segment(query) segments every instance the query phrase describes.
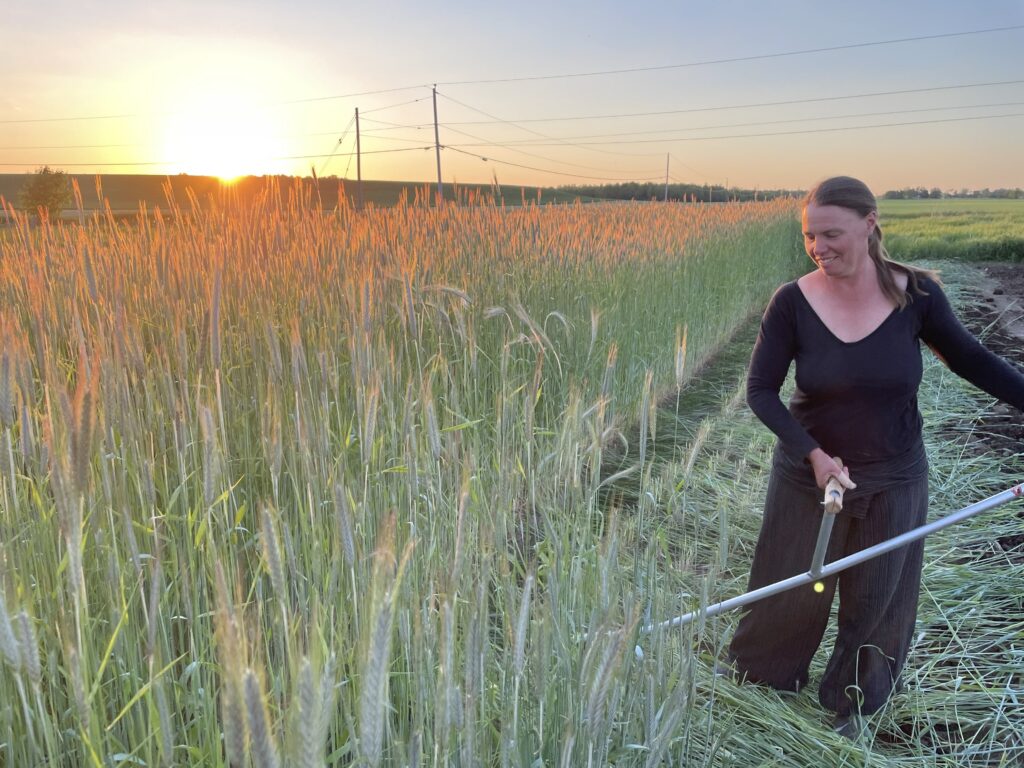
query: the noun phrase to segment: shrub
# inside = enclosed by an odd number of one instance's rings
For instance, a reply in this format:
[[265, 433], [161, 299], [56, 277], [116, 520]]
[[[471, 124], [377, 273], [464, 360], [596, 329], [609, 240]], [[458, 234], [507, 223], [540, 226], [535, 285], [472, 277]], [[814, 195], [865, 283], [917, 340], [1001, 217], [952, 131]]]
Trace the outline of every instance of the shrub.
[[19, 202], [22, 208], [28, 211], [37, 213], [42, 218], [53, 219], [59, 216], [62, 209], [71, 201], [72, 195], [71, 186], [67, 176], [64, 171], [54, 170], [47, 166], [42, 166], [24, 184], [19, 193]]

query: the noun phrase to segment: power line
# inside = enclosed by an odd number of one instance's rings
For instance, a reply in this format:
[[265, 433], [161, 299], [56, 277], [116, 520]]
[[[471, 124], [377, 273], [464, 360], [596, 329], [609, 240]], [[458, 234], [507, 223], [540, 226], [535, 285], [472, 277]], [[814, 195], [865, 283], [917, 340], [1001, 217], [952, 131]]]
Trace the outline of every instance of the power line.
[[[667, 143], [722, 140], [839, 132], [844, 131], [910, 126], [1024, 117], [1023, 112], [968, 117], [886, 123], [857, 126], [847, 126], [801, 130], [739, 134], [720, 136], [687, 137], [671, 139], [638, 139], [622, 141], [593, 142], [594, 145]], [[139, 161], [135, 162], [95, 162], [59, 163], [63, 167], [136, 167], [178, 165], [181, 161]], [[476, 147], [482, 145], [466, 143], [458, 145], [442, 145], [446, 148], [483, 159], [532, 170], [550, 173], [556, 172], [489, 158], [463, 151], [460, 147]], [[365, 151], [361, 154], [381, 154], [433, 149], [433, 145]], [[268, 158], [260, 161], [277, 161], [317, 159], [333, 156], [329, 154], [311, 154]], [[14, 167], [37, 167], [48, 164], [39, 162], [27, 163], [0, 162], [0, 165]], [[536, 143], [529, 146], [564, 146], [564, 141], [548, 145]], [[588, 146], [592, 143], [582, 142], [573, 146]], [[600, 178], [580, 176], [580, 178]]]
[[[47, 146], [33, 145], [22, 145], [0, 146], [0, 151], [31, 150], [55, 150], [78, 149], [115, 148], [136, 148], [148, 145], [138, 143], [130, 144], [106, 144], [90, 145], [86, 144], [76, 145], [51, 145]], [[351, 118], [348, 125], [341, 130], [278, 136], [273, 138], [280, 139], [286, 139], [298, 137], [335, 136], [342, 135], [336, 144], [342, 142], [351, 128], [355, 118]], [[389, 137], [380, 137], [385, 140], [420, 141], [411, 139], [401, 139]], [[362, 133], [370, 133], [374, 131], [365, 131]]]
[[[123, 113], [99, 115], [71, 116], [39, 118], [8, 119], [0, 120], [0, 124], [20, 124], [64, 122], [106, 120], [167, 116], [186, 113], [182, 111], [171, 111], [169, 112], [141, 113]], [[253, 105], [253, 107], [270, 107], [335, 100], [347, 99], [363, 96], [397, 92], [427, 87], [422, 85], [416, 85], [343, 94], [273, 102], [269, 102]]]
[[28, 146], [24, 145], [20, 146], [0, 146], [0, 150], [8, 151], [17, 150], [45, 150], [78, 149], [123, 148], [136, 147], [140, 145], [136, 144], [83, 144], [81, 145], [58, 145], [42, 146], [36, 145]]
[[675, 155], [670, 153], [670, 158], [678, 164], [688, 169], [703, 178], [708, 178], [708, 174], [702, 172], [685, 163], [678, 159]]
[[[538, 80], [551, 80], [649, 72], [719, 65], [726, 63], [792, 56], [920, 41], [980, 35], [1024, 29], [1024, 25], [1013, 26], [902, 38], [788, 51], [696, 61], [653, 67], [645, 67], [577, 73], [477, 80], [456, 80], [438, 83], [438, 85], [467, 85], [522, 82]], [[155, 113], [121, 113], [106, 115], [87, 115], [64, 117], [8, 119], [0, 121], [0, 125], [67, 122], [101, 120], [123, 120], [132, 118], [155, 117], [182, 114], [181, 112], [159, 112]], [[276, 106], [336, 100], [427, 88], [425, 84], [420, 84], [346, 93], [264, 102], [256, 106]], [[587, 118], [564, 118], [569, 120]], [[954, 87], [973, 87], [969, 86], [949, 86]], [[891, 91], [897, 93], [909, 91]]]
[[[440, 94], [445, 98], [460, 106], [488, 117], [499, 122], [509, 125], [531, 134], [545, 138], [552, 139], [564, 146], [568, 146], [581, 147], [581, 146], [570, 141], [558, 139], [528, 128], [518, 125], [514, 122], [499, 118], [475, 107], [469, 105], [444, 94]], [[606, 154], [622, 154], [606, 150], [590, 150], [602, 152]]]
[[[538, 134], [544, 138], [555, 140], [575, 141], [585, 139], [625, 136], [638, 136], [642, 135], [780, 124], [795, 122], [805, 122], [955, 110], [1021, 106], [1024, 102], [998, 102], [992, 103], [856, 113], [829, 116], [794, 118], [780, 120], [747, 122], [687, 127], [669, 127], [660, 129], [560, 137]], [[131, 144], [18, 145], [0, 146], [0, 151], [126, 148], [144, 146], [137, 143]], [[487, 144], [514, 150], [515, 145], [530, 146], [534, 143], [530, 140], [509, 140], [505, 141], [489, 140], [453, 127], [453, 126], [470, 124], [463, 122], [441, 122], [441, 127]], [[429, 126], [395, 124], [377, 120], [366, 120], [389, 126], [385, 128], [363, 130], [364, 134], [374, 135], [380, 140], [419, 143], [421, 139], [375, 135], [386, 130], [412, 129], [421, 130]], [[347, 126], [340, 131], [320, 132], [301, 135], [308, 136], [333, 135], [343, 134], [337, 143], [343, 142], [355, 119], [351, 117]], [[503, 124], [508, 121], [497, 120]]]
[[[555, 117], [551, 118], [524, 118], [513, 121], [495, 117], [488, 121], [448, 121], [441, 123], [442, 127], [455, 131], [454, 126], [506, 124], [525, 130], [519, 123], [553, 122], [660, 116], [773, 106], [780, 106], [855, 99], [880, 96], [901, 95], [959, 89], [1018, 84], [1024, 83], [1024, 80], [1011, 80], [888, 91], [770, 102], [764, 102], [648, 112]], [[1021, 102], [999, 102], [997, 103], [859, 113], [826, 117], [803, 118], [800, 120], [821, 120], [933, 111], [1017, 105]], [[783, 120], [703, 126], [708, 129], [715, 128], [742, 127], [787, 122], [793, 120]], [[423, 129], [430, 126], [423, 124], [400, 124], [374, 121], [389, 127], [375, 130]], [[674, 130], [697, 130], [701, 128], [680, 128], [641, 132], [610, 134], [599, 134], [595, 136], [638, 135], [645, 133], [659, 133]], [[456, 102], [482, 114], [488, 114], [481, 110]], [[576, 136], [571, 139], [590, 138], [594, 136]]]
[[[29, 150], [52, 150], [75, 149], [122, 148], [134, 148], [148, 146], [137, 142], [128, 144], [81, 144], [59, 145], [20, 145], [0, 146], [0, 151]], [[298, 134], [291, 134], [274, 136], [275, 139], [285, 139], [324, 136], [337, 136], [341, 133], [342, 139], [350, 129], [354, 119], [353, 117], [345, 128], [331, 131], [310, 132]]]
[[[134, 167], [180, 165], [181, 161], [168, 161], [108, 162], [94, 162], [60, 163], [61, 167]], [[354, 155], [354, 153], [339, 153], [298, 155], [256, 159], [252, 162], [266, 162], [300, 160], [312, 160], [337, 156], [341, 157]], [[428, 146], [362, 151], [362, 155], [373, 154], [382, 154], [433, 149], [432, 145]], [[0, 162], [0, 166], [29, 167], [37, 167], [48, 163], [14, 163]]]
[[421, 98], [415, 99], [391, 105], [362, 111], [360, 115], [379, 112], [413, 104], [426, 100], [426, 96]]
[[[919, 125], [967, 120], [994, 119], [1020, 116], [1016, 114], [995, 115], [843, 127], [723, 136], [705, 136], [670, 139], [657, 139], [610, 142], [580, 142], [572, 137], [562, 138], [551, 136], [525, 127], [522, 123], [604, 119], [690, 113], [731, 109], [788, 105], [892, 95], [1018, 84], [1024, 80], [1010, 80], [994, 82], [952, 85], [917, 89], [912, 89], [739, 105], [606, 115], [575, 116], [559, 118], [528, 118], [516, 121], [504, 119], [488, 113], [443, 94], [449, 101], [487, 117], [493, 122], [504, 124], [556, 143], [548, 145], [533, 141], [485, 142], [484, 146], [497, 146], [510, 151], [523, 152], [514, 148], [513, 142], [524, 146], [570, 146], [593, 151], [639, 157], [640, 155], [593, 148], [617, 144], [638, 144], [671, 141], [696, 141], [827, 132], [911, 125]], [[1024, 24], [977, 30], [928, 35], [756, 55], [667, 65], [587, 72], [482, 80], [450, 81], [442, 85], [482, 84], [586, 77], [604, 75], [637, 73], [793, 56], [815, 54], [831, 51], [890, 45], [919, 41], [978, 35], [1024, 29]], [[335, 95], [322, 96], [267, 103], [259, 106], [277, 106], [343, 99], [427, 88], [424, 84]], [[147, 116], [140, 113], [103, 114], [101, 115], [0, 120], [0, 125], [121, 119]], [[78, 145], [26, 147], [4, 147], [0, 149], [12, 151], [26, 149], [41, 150], [119, 148], [139, 145], [121, 144]], [[61, 165], [77, 167], [90, 167], [105, 166], [116, 167], [173, 165], [170, 161], [146, 161], [134, 163], [116, 162], [65, 163]], [[727, 125], [672, 129], [678, 131], [706, 130], [777, 124], [791, 121], [780, 120], [757, 123], [738, 123]], [[934, 111], [927, 109], [880, 112], [824, 118], [808, 118], [807, 120], [841, 119], [847, 117], [865, 117], [879, 115]], [[595, 134], [576, 138], [592, 138], [634, 136], [666, 132], [663, 130], [613, 134]], [[311, 159], [336, 156], [338, 148], [344, 139], [344, 134], [335, 147], [335, 151], [327, 155], [301, 155], [273, 159], [278, 160]], [[475, 138], [460, 131], [451, 126], [480, 124], [484, 121], [444, 122], [446, 129]], [[425, 97], [369, 110], [367, 112], [377, 112], [423, 101]], [[430, 148], [423, 146], [370, 151], [363, 154], [406, 151]], [[977, 105], [973, 107], [953, 107], [958, 109], [1016, 105], [1020, 102], [1008, 102], [1001, 105]], [[380, 125], [389, 125], [392, 129], [415, 128], [420, 126], [404, 126], [377, 121]], [[2, 163], [9, 166], [38, 166], [38, 163]], [[148, 116], [182, 114], [180, 111], [150, 113]], [[392, 137], [391, 141], [415, 142], [414, 139]], [[462, 144], [454, 146], [481, 146], [470, 144]]]
[[322, 176], [328, 164], [337, 152], [338, 148], [342, 146], [345, 139], [350, 129], [356, 120], [354, 115], [350, 120], [343, 133], [334, 146], [332, 153], [325, 159], [320, 168], [319, 175]]
[[86, 116], [62, 117], [17, 119], [10, 119], [0, 120], [0, 124], [19, 124], [38, 123], [104, 120], [124, 119], [148, 116], [165, 116], [174, 113], [149, 113], [145, 114], [137, 113], [123, 113], [119, 114], [98, 115]]
[[740, 57], [735, 57], [677, 64], [559, 74], [441, 82], [437, 85], [467, 85], [490, 84], [602, 76], [616, 74], [628, 74], [705, 66], [721, 64], [761, 60], [842, 50], [847, 50], [912, 42], [992, 33], [1023, 29], [1024, 25], [1009, 26], [949, 33], [901, 38], [886, 40], [789, 51]]
[[[373, 123], [387, 127], [373, 130], [378, 131], [402, 129], [415, 129], [419, 130], [433, 127], [433, 123], [404, 124], [372, 119], [367, 119], [366, 122]], [[442, 123], [442, 125], [448, 125], [448, 123]]]
[[589, 176], [557, 171], [529, 166], [508, 161], [504, 161], [465, 151], [448, 145], [443, 145], [444, 150], [450, 149], [465, 155], [477, 158], [485, 162], [491, 162], [523, 169], [556, 175], [593, 180], [606, 181], [660, 181], [663, 177], [659, 176], [641, 179], [632, 178], [624, 179], [608, 179], [607, 177]]
[[[735, 123], [686, 127], [669, 127], [651, 130], [581, 135], [569, 137], [560, 137], [576, 141], [598, 138], [638, 136], [654, 134], [666, 134], [707, 130], [776, 125], [796, 122], [800, 123], [891, 115], [914, 114], [929, 112], [1016, 106], [1023, 106], [1024, 102], [1001, 102], [997, 103], [957, 106], [951, 106], [870, 112], [828, 116], [792, 118], [777, 120]], [[512, 145], [537, 146], [533, 140], [518, 140]], [[455, 129], [449, 127], [449, 130], [460, 132]], [[673, 139], [665, 137], [666, 142]]]
[[[398, 148], [363, 151], [362, 155], [375, 154], [385, 154], [421, 150], [426, 150], [433, 149], [433, 145], [425, 145], [417, 147]], [[315, 159], [332, 156], [323, 154], [313, 154], [309, 155], [282, 156], [265, 159], [270, 161], [295, 160]], [[339, 153], [332, 155], [340, 157], [355, 155], [355, 152]]]
[[509, 125], [525, 132], [546, 138], [553, 138], [537, 131], [517, 125], [516, 123], [495, 116], [478, 108], [469, 105], [442, 93], [442, 97], [464, 108], [488, 117], [497, 122]]
[[[503, 149], [557, 164], [599, 171], [605, 173], [610, 170], [557, 159], [533, 153], [499, 142], [490, 141], [484, 138], [458, 129], [448, 128], [451, 132], [477, 140], [482, 144], [471, 146], [485, 146]], [[422, 139], [388, 136], [376, 136], [376, 140], [419, 143]], [[490, 161], [499, 162], [496, 158], [485, 158]], [[450, 145], [442, 144], [442, 150]], [[639, 157], [634, 154], [629, 154], [628, 157]], [[445, 123], [441, 123], [441, 127], [445, 127]], [[587, 177], [591, 179], [600, 177]], [[547, 171], [552, 173], [556, 171]]]
[[378, 141], [404, 142], [409, 143], [422, 143], [423, 139], [421, 138], [413, 138], [394, 136], [379, 136], [374, 130], [366, 131], [361, 131], [363, 136], [370, 136]]
[[286, 105], [346, 99], [364, 96], [398, 92], [430, 87], [422, 84], [405, 86], [335, 95], [322, 96], [268, 103], [266, 106]]
[[71, 167], [152, 167], [174, 165], [179, 164], [179, 161], [139, 161], [137, 162], [84, 162], [58, 163], [35, 162], [31, 163], [21, 162], [0, 162], [0, 166], [15, 167], [30, 167], [35, 168], [47, 165], [58, 165], [62, 168]]
[[609, 169], [599, 168], [592, 166], [584, 165], [556, 159], [533, 153], [497, 142], [490, 142], [486, 139], [460, 130], [448, 128], [451, 131], [484, 142], [489, 146], [492, 146], [550, 162], [590, 170], [604, 172], [609, 172]]
[[[596, 145], [619, 144], [635, 144], [664, 143], [718, 140], [824, 133], [856, 130], [947, 123], [1018, 117], [1023, 117], [1024, 113], [1007, 113], [1009, 114], [976, 116], [918, 121], [897, 122], [857, 126], [850, 126], [788, 131], [738, 134], [719, 136], [686, 137], [670, 139], [638, 139], [622, 141], [592, 142]], [[461, 144], [459, 145], [449, 145], [448, 148], [480, 146], [475, 144]], [[532, 143], [528, 146], [559, 146], [559, 144], [548, 144]], [[583, 142], [577, 145], [586, 145], [589, 143]]]
[[[31, 150], [95, 149], [102, 148], [129, 148], [147, 146], [139, 143], [131, 143], [127, 144], [79, 144], [57, 145], [18, 145], [0, 146], [0, 151]], [[343, 140], [351, 128], [354, 121], [354, 116], [344, 128], [338, 130], [310, 132], [275, 136], [274, 139], [284, 139], [325, 136], [337, 136], [341, 134], [339, 142]], [[393, 124], [398, 128], [413, 127]], [[364, 131], [364, 133], [371, 133], [377, 131]]]
[[[629, 113], [567, 116], [546, 118], [526, 118], [516, 119], [514, 123], [554, 122], [660, 116], [714, 111], [791, 105], [895, 95], [904, 95], [949, 90], [1019, 84], [1024, 83], [1024, 79], [1015, 80], [941, 86], [922, 88], [809, 98], [769, 102], [761, 102], [744, 104]], [[488, 124], [484, 121], [459, 121], [445, 123], [445, 125], [473, 125]], [[510, 122], [502, 120], [498, 122]]]
[[[1024, 117], [1024, 112], [1004, 114], [929, 120], [886, 123], [868, 125], [786, 131], [664, 139], [637, 139], [626, 141], [594, 142], [595, 145], [619, 144], [639, 144], [708, 141], [839, 132], [845, 131], [936, 124], [1019, 117]], [[138, 167], [179, 165], [181, 161], [139, 161], [135, 162], [119, 162], [59, 163], [63, 167]], [[464, 151], [460, 147], [476, 147], [482, 145], [466, 143], [458, 145], [447, 144], [442, 147], [485, 160], [542, 172], [558, 174], [559, 172], [501, 161]], [[260, 159], [256, 162], [320, 159], [332, 156], [328, 154], [311, 154]], [[361, 154], [382, 154], [412, 151], [433, 150], [432, 144], [414, 147], [365, 151]], [[37, 167], [48, 164], [39, 162], [27, 163], [0, 162], [0, 165], [14, 167]], [[529, 146], [564, 146], [560, 141], [550, 145], [534, 144]], [[561, 175], [574, 176], [581, 178], [601, 178], [562, 173]], [[655, 177], [649, 180], [656, 180], [661, 177]], [[584, 143], [577, 146], [588, 146]]]

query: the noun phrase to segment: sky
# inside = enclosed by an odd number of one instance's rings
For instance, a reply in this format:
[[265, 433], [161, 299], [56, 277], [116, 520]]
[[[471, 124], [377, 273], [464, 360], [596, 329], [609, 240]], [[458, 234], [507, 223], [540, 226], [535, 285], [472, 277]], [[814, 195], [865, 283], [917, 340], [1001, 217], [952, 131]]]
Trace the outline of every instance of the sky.
[[[273, 173], [437, 182], [438, 153], [444, 182], [553, 186], [640, 181], [693, 183], [764, 189], [806, 189], [825, 176], [857, 175], [877, 191], [919, 186], [949, 190], [1024, 187], [1024, 0], [924, 0], [668, 2], [520, 0], [514, 3], [312, 0], [168, 0], [158, 3], [118, 0], [7, 0], [0, 26], [0, 173], [30, 172], [43, 164], [73, 173], [120, 173], [237, 175]], [[355, 113], [359, 109], [359, 155], [357, 163]]]

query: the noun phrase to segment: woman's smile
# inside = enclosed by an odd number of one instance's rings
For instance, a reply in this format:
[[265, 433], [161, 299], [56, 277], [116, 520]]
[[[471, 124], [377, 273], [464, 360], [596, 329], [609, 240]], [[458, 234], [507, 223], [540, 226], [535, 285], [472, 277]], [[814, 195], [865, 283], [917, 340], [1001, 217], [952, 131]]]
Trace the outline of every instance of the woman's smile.
[[[812, 203], [806, 206], [803, 216], [804, 245], [808, 256], [822, 269], [826, 271], [839, 269], [844, 264], [847, 271], [856, 269], [857, 265], [869, 259], [867, 245], [868, 235], [874, 224], [874, 217], [861, 217], [855, 212], [835, 206], [819, 206]], [[847, 259], [851, 254], [853, 259]]]

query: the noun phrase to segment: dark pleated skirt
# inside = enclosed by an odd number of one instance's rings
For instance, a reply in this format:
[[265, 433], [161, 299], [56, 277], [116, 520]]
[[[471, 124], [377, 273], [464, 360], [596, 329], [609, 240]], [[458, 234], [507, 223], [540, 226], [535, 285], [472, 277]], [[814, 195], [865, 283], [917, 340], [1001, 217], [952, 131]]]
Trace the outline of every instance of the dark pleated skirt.
[[[729, 648], [729, 656], [738, 673], [751, 681], [794, 692], [808, 684], [808, 668], [826, 629], [836, 589], [839, 593], [838, 636], [819, 688], [820, 704], [842, 716], [853, 713], [869, 714], [881, 708], [897, 685], [914, 633], [922, 565], [923, 541], [915, 542], [824, 580], [825, 591], [817, 594], [809, 584], [757, 602], [741, 619]], [[770, 477], [761, 532], [755, 551], [749, 585], [750, 591], [809, 570], [823, 511], [821, 491], [794, 481], [775, 469]], [[856, 515], [838, 514], [832, 533], [826, 563], [892, 538], [926, 522], [928, 502], [927, 474], [875, 491], [857, 504]]]

